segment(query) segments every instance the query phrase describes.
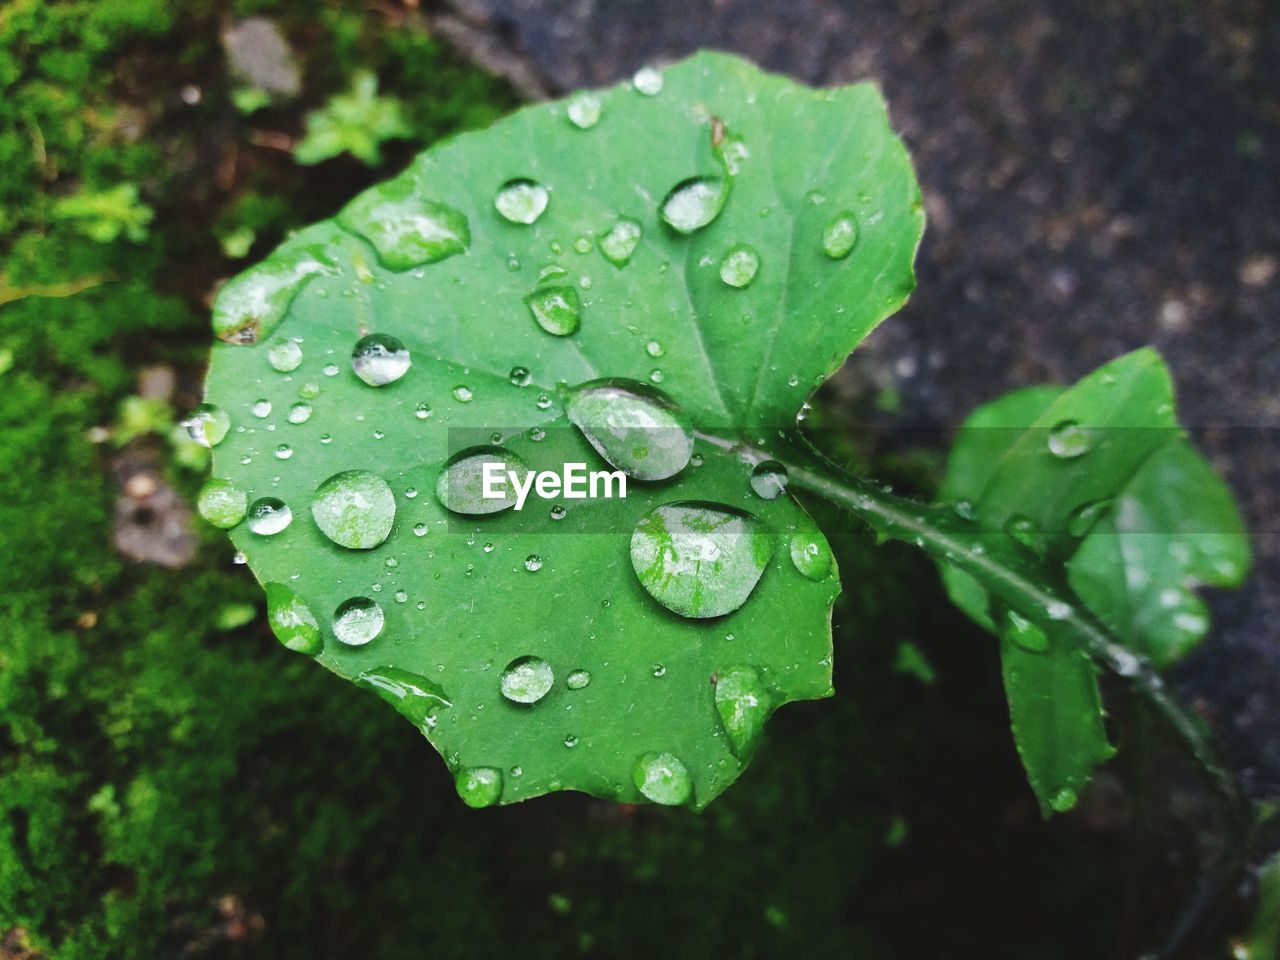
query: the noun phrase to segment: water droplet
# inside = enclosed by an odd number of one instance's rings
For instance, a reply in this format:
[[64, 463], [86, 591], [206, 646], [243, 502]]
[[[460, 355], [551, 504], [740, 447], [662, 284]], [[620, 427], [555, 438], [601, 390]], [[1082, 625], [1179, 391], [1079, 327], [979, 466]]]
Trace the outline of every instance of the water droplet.
[[277, 459], [286, 460], [292, 457], [293, 453], [292, 447], [287, 444], [280, 444], [275, 449], [274, 454]]
[[728, 191], [726, 182], [720, 178], [710, 177], [694, 177], [677, 184], [667, 195], [661, 206], [661, 214], [664, 221], [680, 234], [689, 234], [708, 225], [718, 216], [726, 200]]
[[544, 212], [549, 202], [549, 192], [546, 187], [532, 180], [521, 178], [508, 181], [500, 189], [495, 198], [495, 207], [504, 218], [513, 223], [529, 225], [534, 223]]
[[1004, 528], [1005, 532], [1026, 549], [1038, 556], [1043, 557], [1047, 550], [1047, 544], [1045, 538], [1032, 519], [1021, 515], [1013, 515], [1006, 521]]
[[351, 549], [372, 549], [385, 541], [391, 530], [396, 512], [395, 497], [386, 481], [369, 471], [351, 470], [332, 475], [318, 486], [312, 500], [311, 509], [314, 520], [323, 534], [336, 544]]
[[579, 129], [586, 130], [595, 126], [599, 121], [602, 115], [602, 100], [597, 94], [590, 92], [580, 92], [572, 97], [567, 104], [566, 111], [569, 120]]
[[205, 483], [198, 494], [197, 509], [201, 516], [213, 526], [223, 529], [229, 529], [240, 523], [247, 514], [247, 493], [228, 480], [213, 478]]
[[718, 671], [714, 696], [717, 710], [735, 756], [744, 758], [753, 750], [772, 707], [772, 697], [756, 668], [748, 665], [737, 665]]
[[536, 401], [536, 406], [540, 409], [545, 410], [550, 408], [553, 403], [552, 398], [547, 394], [544, 393], [539, 395]]
[[566, 509], [563, 505], [557, 504], [550, 509], [550, 516], [552, 520], [562, 520], [568, 514]]
[[662, 90], [664, 81], [661, 73], [651, 66], [644, 66], [633, 75], [633, 85], [636, 91], [646, 96], [655, 96]]
[[630, 260], [642, 237], [642, 226], [637, 220], [621, 216], [599, 241], [599, 247], [604, 257], [617, 267], [625, 267]]
[[366, 384], [377, 387], [392, 383], [404, 376], [411, 364], [409, 351], [399, 339], [386, 334], [371, 334], [360, 339], [354, 347], [351, 362], [356, 375]]
[[750, 246], [745, 244], [738, 244], [731, 248], [725, 255], [720, 263], [719, 274], [724, 283], [735, 288], [743, 288], [749, 285], [757, 274], [760, 264], [759, 254]]
[[1046, 614], [1051, 620], [1060, 621], [1068, 619], [1073, 614], [1073, 609], [1068, 603], [1061, 601], [1051, 601], [1046, 607]]
[[406, 174], [361, 193], [337, 215], [339, 225], [366, 238], [374, 247], [380, 262], [390, 269], [400, 271], [438, 261], [465, 251], [471, 242], [467, 217], [448, 205], [425, 198], [418, 193], [414, 178]]
[[602, 457], [616, 468], [637, 479], [647, 481], [666, 479], [680, 472], [688, 464], [693, 448], [692, 428], [673, 400], [661, 391], [638, 382], [621, 379], [590, 381], [570, 391], [566, 401], [566, 415]]
[[474, 398], [474, 393], [467, 385], [459, 384], [452, 388], [451, 394], [456, 401], [460, 403], [470, 403]]
[[655, 340], [651, 340], [646, 343], [646, 352], [650, 357], [659, 358], [665, 355], [665, 350], [660, 342]]
[[577, 238], [573, 244], [575, 251], [581, 254], [586, 254], [591, 250], [592, 246], [590, 239], [587, 237], [583, 236]]
[[650, 672], [654, 678], [661, 678], [665, 676], [667, 672], [667, 668], [662, 664], [655, 664]]
[[1034, 653], [1043, 653], [1049, 651], [1050, 643], [1048, 635], [1038, 626], [1016, 611], [1009, 609], [1006, 615], [1006, 636], [1022, 649]]
[[567, 748], [575, 748], [578, 742], [578, 738], [573, 735], [569, 735], [564, 738], [563, 744]]
[[415, 405], [414, 413], [415, 417], [421, 420], [427, 420], [431, 415], [431, 410], [430, 405], [425, 402], [420, 402]]
[[588, 686], [591, 681], [591, 676], [589, 672], [585, 670], [580, 669], [574, 671], [569, 674], [566, 680], [566, 686], [572, 690], [580, 690]]
[[261, 419], [269, 416], [272, 410], [272, 403], [266, 399], [259, 399], [251, 406], [251, 411], [254, 416]]
[[213, 306], [213, 327], [216, 335], [223, 341], [238, 344], [251, 344], [270, 334], [284, 317], [294, 298], [313, 275], [333, 272], [321, 247], [313, 245], [290, 251], [279, 250], [256, 266], [231, 279], [219, 290]]
[[515, 386], [522, 387], [529, 386], [532, 382], [532, 376], [528, 368], [517, 366], [511, 369], [509, 376], [510, 383]]
[[253, 533], [263, 536], [273, 536], [287, 528], [292, 520], [291, 510], [283, 501], [272, 497], [263, 497], [254, 501], [248, 512], [248, 527]]
[[292, 340], [278, 340], [269, 347], [267, 355], [270, 366], [278, 372], [286, 373], [294, 371], [300, 366], [303, 359], [303, 351], [297, 342]]
[[312, 414], [313, 410], [312, 405], [304, 401], [299, 401], [291, 405], [287, 414], [287, 421], [291, 424], [298, 425], [306, 422]]
[[661, 752], [650, 752], [638, 757], [632, 772], [633, 782], [640, 793], [652, 802], [663, 805], [682, 805], [690, 802], [693, 795], [693, 784], [691, 776], [682, 761], [671, 753]]
[[782, 464], [773, 460], [766, 460], [756, 465], [752, 472], [750, 481], [753, 491], [759, 496], [767, 500], [774, 500], [786, 492], [788, 481], [788, 475], [787, 468]]
[[972, 522], [976, 521], [976, 508], [972, 501], [966, 499], [962, 499], [955, 502], [952, 506], [954, 513], [961, 519], [968, 522]]
[[428, 533], [428, 527], [426, 523], [420, 522], [414, 525], [413, 530], [414, 534], [419, 537], [424, 536]]
[[511, 661], [503, 670], [500, 679], [500, 690], [503, 697], [512, 702], [524, 704], [533, 704], [545, 697], [554, 684], [554, 673], [549, 663], [537, 656], [524, 656]]
[[314, 399], [320, 395], [321, 390], [318, 384], [314, 383], [305, 383], [299, 388], [298, 393], [300, 398], [309, 400]]
[[375, 601], [366, 597], [352, 597], [338, 606], [334, 613], [333, 624], [333, 631], [336, 638], [343, 643], [352, 646], [361, 646], [370, 642], [380, 634], [384, 626], [384, 614], [380, 605]]
[[354, 682], [357, 686], [375, 692], [381, 699], [390, 704], [403, 716], [412, 722], [425, 734], [436, 726], [438, 713], [452, 706], [443, 689], [437, 684], [418, 674], [391, 666], [379, 666], [356, 675]]
[[827, 256], [833, 259], [845, 259], [856, 245], [858, 235], [857, 222], [853, 213], [846, 211], [838, 215], [830, 221], [824, 230], [822, 240], [822, 247]]
[[492, 463], [500, 465], [503, 478], [514, 470], [522, 484], [529, 468], [520, 457], [501, 447], [488, 446], [467, 448], [451, 457], [438, 477], [436, 488], [436, 496], [444, 507], [455, 513], [477, 515], [496, 513], [514, 506], [517, 498], [510, 481], [495, 485], [493, 492], [502, 492], [502, 497], [483, 497], [485, 464]]
[[231, 427], [230, 416], [223, 410], [215, 405], [206, 403], [196, 407], [189, 418], [183, 422], [190, 437], [200, 445], [210, 448], [215, 447], [222, 442]]
[[1093, 440], [1091, 431], [1074, 421], [1067, 420], [1059, 423], [1050, 430], [1047, 437], [1047, 445], [1050, 452], [1059, 459], [1073, 459], [1081, 456], [1091, 449]]
[[289, 587], [283, 584], [269, 582], [264, 585], [267, 603], [268, 623], [277, 639], [288, 649], [315, 656], [321, 651], [323, 645], [321, 628], [318, 621], [306, 603]]
[[824, 538], [815, 531], [803, 531], [795, 534], [790, 541], [790, 556], [795, 567], [806, 578], [813, 581], [822, 581], [828, 576], [832, 563], [831, 551]]
[[699, 618], [722, 616], [741, 607], [757, 584], [776, 548], [774, 538], [755, 516], [720, 504], [690, 501], [659, 505], [637, 524], [632, 535], [630, 550], [632, 565], [643, 587], [661, 604], [681, 616]]
[[491, 767], [475, 767], [462, 769], [455, 778], [455, 787], [458, 795], [468, 807], [479, 809], [492, 806], [500, 799], [503, 788], [503, 780], [501, 771]]
[[525, 569], [530, 572], [537, 572], [542, 568], [543, 562], [538, 555], [534, 554], [528, 556], [524, 562]]
[[1064, 813], [1070, 810], [1076, 805], [1078, 798], [1076, 791], [1068, 787], [1064, 787], [1059, 790], [1050, 798], [1049, 803], [1050, 807], [1055, 811], [1059, 813]]
[[1101, 517], [1105, 515], [1112, 505], [1112, 499], [1102, 499], [1083, 504], [1072, 511], [1067, 518], [1066, 528], [1069, 535], [1075, 537], [1082, 537], [1088, 534]]
[[576, 288], [569, 286], [553, 286], [538, 289], [527, 295], [524, 300], [537, 324], [545, 331], [557, 336], [567, 336], [573, 334], [580, 326], [580, 302]]
[[326, 376], [331, 377], [337, 376], [340, 371], [340, 367], [335, 363], [329, 363], [323, 368], [323, 372]]

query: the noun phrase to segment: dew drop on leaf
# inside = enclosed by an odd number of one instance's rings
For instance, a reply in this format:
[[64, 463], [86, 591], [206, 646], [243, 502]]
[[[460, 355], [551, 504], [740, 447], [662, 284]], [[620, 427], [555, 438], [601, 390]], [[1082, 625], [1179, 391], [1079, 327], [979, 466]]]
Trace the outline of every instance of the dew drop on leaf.
[[321, 651], [323, 643], [320, 624], [309, 607], [294, 590], [284, 584], [268, 582], [264, 585], [266, 594], [268, 622], [274, 635], [287, 649], [315, 656]]
[[827, 577], [831, 568], [831, 551], [824, 538], [815, 531], [803, 531], [795, 534], [791, 539], [789, 552], [794, 566], [806, 578], [813, 581], [821, 581]]
[[1078, 798], [1076, 791], [1068, 787], [1063, 787], [1054, 794], [1049, 800], [1049, 804], [1052, 809], [1059, 813], [1064, 813], [1070, 810], [1076, 805]]
[[273, 407], [271, 402], [266, 399], [259, 399], [251, 406], [251, 411], [254, 416], [260, 419], [268, 417], [272, 411]]
[[683, 617], [702, 618], [721, 616], [740, 608], [756, 586], [776, 548], [775, 540], [760, 520], [752, 515], [724, 505], [695, 501], [685, 501], [659, 505], [637, 524], [631, 537], [630, 554], [633, 569], [646, 591], [664, 606]]
[[1099, 519], [1104, 516], [1111, 507], [1113, 501], [1108, 498], [1085, 503], [1074, 509], [1067, 517], [1066, 528], [1069, 535], [1075, 537], [1083, 537], [1088, 534]]
[[773, 460], [765, 460], [754, 467], [750, 479], [751, 487], [756, 494], [766, 500], [773, 500], [786, 492], [788, 481], [788, 473], [785, 465]]
[[566, 414], [600, 455], [612, 466], [639, 480], [651, 481], [669, 478], [685, 468], [693, 451], [693, 436], [691, 424], [671, 398], [657, 389], [639, 382], [622, 379], [589, 381], [571, 390], [566, 398]]
[[719, 215], [727, 196], [727, 184], [723, 179], [712, 177], [694, 177], [683, 181], [672, 188], [661, 204], [661, 217], [668, 225], [681, 234], [690, 234], [710, 224]]
[[460, 403], [470, 403], [474, 398], [474, 392], [466, 385], [460, 384], [454, 386], [451, 391], [451, 394], [456, 401]]
[[415, 405], [414, 414], [417, 419], [422, 420], [428, 419], [431, 415], [431, 408], [429, 404], [425, 402], [420, 402]]
[[856, 244], [858, 236], [857, 221], [852, 213], [846, 211], [838, 215], [828, 223], [823, 232], [822, 245], [824, 253], [832, 259], [844, 259], [850, 254]]
[[571, 690], [579, 690], [583, 689], [589, 685], [591, 681], [591, 674], [585, 670], [579, 669], [571, 672], [566, 679], [566, 686]]
[[512, 702], [523, 704], [533, 704], [545, 697], [554, 684], [554, 671], [548, 662], [536, 656], [524, 656], [511, 661], [503, 670], [500, 679], [500, 691], [503, 697]]
[[549, 192], [545, 186], [530, 179], [521, 178], [508, 181], [499, 189], [494, 202], [496, 209], [507, 220], [513, 223], [529, 225], [537, 221], [547, 207], [549, 200]]
[[184, 424], [189, 436], [200, 445], [210, 448], [215, 447], [222, 442], [231, 427], [230, 416], [223, 410], [215, 405], [206, 403], [196, 407]]
[[380, 666], [361, 672], [354, 681], [357, 686], [373, 691], [419, 728], [425, 734], [436, 726], [437, 713], [452, 706], [443, 689], [436, 683], [418, 674], [392, 666]]
[[240, 523], [246, 515], [248, 502], [246, 492], [227, 479], [211, 478], [202, 486], [197, 499], [197, 509], [201, 516], [213, 526], [223, 529], [229, 529]]
[[512, 385], [520, 387], [528, 386], [532, 381], [532, 376], [530, 372], [527, 368], [520, 366], [516, 366], [511, 369], [509, 376], [509, 381]]
[[468, 807], [483, 808], [494, 805], [500, 799], [503, 788], [503, 779], [501, 771], [492, 767], [472, 767], [462, 769], [455, 777], [455, 787], [458, 795]]
[[334, 474], [317, 487], [311, 503], [312, 515], [320, 531], [334, 543], [350, 549], [372, 549], [385, 541], [391, 530], [396, 512], [395, 498], [388, 484], [380, 476], [364, 470], [352, 470]]
[[715, 704], [734, 755], [741, 758], [749, 755], [758, 739], [772, 707], [772, 698], [757, 669], [749, 665], [736, 665], [720, 670], [717, 675], [714, 692]]
[[418, 196], [412, 177], [403, 176], [368, 190], [356, 197], [337, 217], [338, 223], [345, 228], [364, 237], [372, 244], [381, 263], [389, 269], [399, 271], [439, 261], [465, 251], [470, 243], [470, 230], [466, 216], [448, 205]]
[[275, 449], [274, 454], [277, 459], [286, 460], [292, 457], [293, 453], [292, 447], [287, 444], [279, 444]]
[[436, 495], [442, 506], [455, 513], [470, 515], [481, 515], [499, 512], [515, 505], [516, 495], [509, 481], [494, 485], [494, 492], [500, 492], [502, 497], [484, 498], [484, 478], [485, 464], [496, 464], [501, 468], [498, 474], [504, 478], [513, 470], [523, 483], [529, 468], [520, 457], [502, 447], [490, 446], [477, 446], [460, 451], [447, 461], [437, 480]]
[[1006, 521], [1004, 531], [1023, 547], [1035, 555], [1043, 557], [1047, 550], [1047, 541], [1033, 520], [1025, 516], [1015, 514]]
[[1082, 456], [1091, 449], [1093, 442], [1091, 431], [1074, 421], [1067, 420], [1059, 423], [1049, 430], [1047, 437], [1047, 445], [1051, 454], [1060, 459], [1072, 459]]
[[623, 267], [628, 264], [642, 237], [642, 225], [637, 221], [627, 217], [620, 217], [605, 235], [601, 237], [598, 243], [603, 256], [617, 267]]
[[719, 275], [724, 283], [735, 288], [743, 288], [749, 285], [755, 277], [759, 269], [760, 259], [754, 248], [745, 244], [738, 244], [731, 248], [722, 259], [719, 268]]
[[380, 605], [369, 597], [352, 597], [340, 604], [335, 611], [332, 626], [335, 637], [341, 642], [350, 646], [361, 646], [374, 640], [381, 632], [384, 626], [384, 613]]
[[654, 96], [661, 92], [664, 83], [662, 75], [658, 70], [650, 66], [641, 67], [633, 76], [633, 85], [636, 91], [646, 96]]
[[366, 384], [377, 387], [392, 383], [404, 376], [411, 364], [410, 353], [400, 340], [387, 334], [371, 334], [358, 340], [353, 350], [351, 360], [354, 373]]
[[567, 116], [573, 125], [580, 129], [585, 130], [592, 128], [598, 123], [602, 115], [602, 101], [600, 96], [591, 92], [580, 92], [572, 97], [568, 102], [566, 109]]
[[287, 421], [291, 424], [298, 425], [306, 422], [310, 417], [313, 411], [312, 405], [304, 401], [298, 401], [291, 405], [286, 417]]
[[281, 532], [289, 526], [292, 520], [292, 510], [282, 501], [273, 497], [263, 497], [254, 501], [248, 512], [248, 527], [253, 533], [263, 536], [272, 536]]
[[543, 563], [542, 559], [537, 554], [533, 554], [528, 556], [524, 562], [525, 569], [530, 572], [536, 572], [542, 569]]
[[576, 332], [580, 324], [580, 301], [576, 288], [569, 286], [551, 286], [537, 289], [523, 298], [533, 318], [544, 331], [557, 336], [567, 336]]
[[679, 758], [668, 752], [650, 752], [642, 755], [636, 760], [632, 773], [633, 782], [642, 795], [653, 802], [662, 805], [683, 805], [689, 803], [693, 796], [693, 782], [688, 770]]
[[300, 365], [303, 359], [303, 351], [297, 342], [292, 340], [279, 340], [269, 347], [267, 355], [270, 366], [278, 372], [287, 373], [296, 370]]
[[236, 344], [251, 344], [271, 333], [284, 317], [295, 296], [312, 276], [322, 273], [332, 273], [332, 268], [318, 246], [292, 251], [277, 251], [262, 262], [229, 281], [219, 290], [212, 309], [214, 332], [223, 341]]
[[1006, 627], [1004, 632], [1006, 636], [1022, 649], [1032, 653], [1044, 653], [1050, 650], [1050, 641], [1045, 631], [1015, 610], [1008, 610], [1006, 616]]

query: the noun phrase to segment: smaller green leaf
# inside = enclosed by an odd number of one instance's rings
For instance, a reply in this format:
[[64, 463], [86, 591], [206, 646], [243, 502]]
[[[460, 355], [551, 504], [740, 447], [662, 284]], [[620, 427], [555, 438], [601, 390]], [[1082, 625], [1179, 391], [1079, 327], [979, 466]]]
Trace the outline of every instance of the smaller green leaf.
[[397, 99], [377, 95], [377, 78], [371, 73], [363, 72], [356, 75], [350, 92], [333, 96], [323, 109], [307, 114], [305, 136], [295, 147], [294, 154], [299, 163], [312, 165], [347, 152], [369, 166], [377, 166], [381, 161], [380, 144], [386, 140], [407, 137], [412, 131], [404, 117], [402, 105]]

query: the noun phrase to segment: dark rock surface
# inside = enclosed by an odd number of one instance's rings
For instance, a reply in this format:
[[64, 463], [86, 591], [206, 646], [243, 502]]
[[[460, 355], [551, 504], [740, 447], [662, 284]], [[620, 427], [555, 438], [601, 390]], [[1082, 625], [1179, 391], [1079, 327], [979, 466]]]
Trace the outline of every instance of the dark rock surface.
[[[904, 0], [452, 0], [450, 21], [486, 38], [484, 63], [506, 69], [526, 91], [559, 91], [616, 81], [646, 63], [675, 59], [702, 46], [733, 50], [815, 85], [870, 79], [882, 86], [895, 123], [914, 153], [930, 219], [919, 261], [919, 289], [905, 310], [878, 330], [828, 390], [852, 418], [883, 428], [920, 427], [937, 438], [976, 405], [1015, 385], [1074, 379], [1119, 353], [1147, 343], [1159, 347], [1175, 371], [1183, 419], [1232, 482], [1246, 511], [1258, 552], [1257, 572], [1245, 592], [1215, 598], [1216, 627], [1210, 640], [1178, 670], [1179, 691], [1210, 719], [1238, 771], [1257, 795], [1280, 796], [1280, 523], [1280, 329], [1280, 20], [1263, 0], [1199, 3], [1141, 0], [1119, 3]], [[893, 416], [874, 413], [870, 398], [885, 387], [896, 387], [902, 402]]]

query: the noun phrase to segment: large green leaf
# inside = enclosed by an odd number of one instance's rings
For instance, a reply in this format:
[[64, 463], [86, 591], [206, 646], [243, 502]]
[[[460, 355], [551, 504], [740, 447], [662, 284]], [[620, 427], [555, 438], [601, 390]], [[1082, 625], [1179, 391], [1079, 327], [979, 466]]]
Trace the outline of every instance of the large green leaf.
[[[830, 612], [839, 581], [823, 537], [795, 502], [762, 483], [728, 446], [791, 426], [804, 399], [913, 288], [912, 261], [923, 223], [916, 180], [872, 86], [812, 91], [723, 55], [705, 54], [599, 94], [524, 109], [485, 132], [460, 136], [421, 155], [403, 175], [356, 198], [335, 220], [310, 227], [222, 290], [213, 313], [222, 344], [214, 350], [200, 429], [215, 438], [225, 413], [233, 424], [214, 454], [214, 474], [249, 494], [249, 520], [230, 531], [256, 577], [272, 587], [271, 620], [282, 640], [393, 702], [445, 756], [468, 803], [510, 802], [565, 788], [623, 800], [705, 805], [739, 775], [772, 708], [830, 693]], [[633, 473], [624, 499], [529, 501], [523, 509], [459, 516], [442, 505], [477, 508], [478, 445], [513, 469], [557, 470], [575, 460], [605, 470], [599, 449]], [[216, 520], [225, 527], [243, 509], [232, 492], [218, 488]], [[647, 438], [622, 425], [635, 412], [662, 426]], [[264, 496], [291, 508], [292, 523], [271, 536], [283, 513]], [[356, 341], [362, 341], [362, 379], [352, 370]]]
[[[1042, 576], [1066, 582], [1085, 607], [1133, 650], [1165, 664], [1197, 642], [1209, 627], [1204, 605], [1194, 591], [1196, 585], [1234, 586], [1248, 568], [1248, 547], [1232, 496], [1175, 424], [1172, 386], [1165, 364], [1153, 350], [1140, 350], [1112, 361], [1070, 388], [1036, 387], [1013, 392], [974, 411], [957, 435], [940, 495], [983, 529], [995, 550], [1010, 544], [1044, 566]], [[1002, 665], [1015, 742], [1043, 810], [1069, 808], [1096, 765], [1110, 756], [1094, 664], [1063, 638], [994, 603], [976, 579], [944, 563], [941, 569], [949, 594], [974, 620], [1001, 636]]]

